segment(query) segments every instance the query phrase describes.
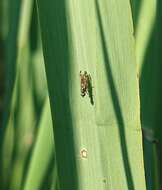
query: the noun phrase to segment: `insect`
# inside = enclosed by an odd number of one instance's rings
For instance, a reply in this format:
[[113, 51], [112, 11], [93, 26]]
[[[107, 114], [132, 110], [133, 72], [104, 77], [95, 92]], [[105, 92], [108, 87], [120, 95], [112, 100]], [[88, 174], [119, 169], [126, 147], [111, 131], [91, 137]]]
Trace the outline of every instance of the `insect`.
[[88, 95], [89, 87], [91, 79], [90, 75], [86, 73], [88, 72], [84, 71], [83, 75], [81, 70], [80, 72], [80, 81], [81, 95], [83, 98], [87, 93]]

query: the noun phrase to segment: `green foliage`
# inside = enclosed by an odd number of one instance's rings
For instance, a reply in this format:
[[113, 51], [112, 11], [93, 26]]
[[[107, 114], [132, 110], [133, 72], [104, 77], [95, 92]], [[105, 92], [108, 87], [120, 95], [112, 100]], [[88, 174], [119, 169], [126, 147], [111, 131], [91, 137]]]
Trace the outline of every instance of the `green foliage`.
[[[160, 0], [87, 0], [76, 1], [72, 0], [57, 0], [53, 1], [47, 0], [0, 0], [0, 40], [1, 44], [0, 51], [5, 48], [5, 57], [0, 53], [0, 79], [4, 80], [3, 68], [5, 67], [5, 107], [2, 102], [4, 91], [0, 92], [0, 115], [3, 110], [3, 121], [0, 133], [0, 189], [11, 190], [70, 190], [110, 190], [145, 190], [145, 175], [148, 190], [160, 190], [161, 186], [159, 179], [162, 175], [158, 168], [162, 158], [158, 152], [162, 145], [161, 138], [161, 83], [161, 38], [162, 28], [160, 24], [161, 12], [161, 6]], [[89, 78], [81, 81], [80, 72], [87, 72]], [[141, 124], [143, 129], [145, 174], [144, 169]], [[81, 85], [85, 85], [86, 96], [81, 96]]]
[[[36, 189], [40, 188], [44, 185], [43, 181], [53, 174], [53, 167], [50, 172], [48, 168], [52, 164], [50, 160], [54, 152], [53, 135], [51, 120], [51, 116], [49, 104], [47, 104], [48, 94], [44, 66], [41, 43], [38, 27], [38, 19], [37, 21], [36, 7], [32, 0], [28, 0], [18, 1], [18, 0], [13, 3], [11, 2], [10, 6], [11, 10], [9, 18], [9, 30], [6, 42], [6, 58], [7, 72], [6, 77], [8, 78], [6, 88], [7, 89], [6, 96], [6, 109], [3, 127], [1, 131], [1, 176], [0, 189], [7, 189], [16, 190], [23, 189], [24, 185], [29, 186], [32, 188], [28, 181], [31, 177], [31, 171], [33, 166], [33, 162], [39, 163], [38, 160], [41, 161], [37, 155], [44, 154], [43, 146], [46, 147], [46, 156], [43, 162], [43, 155], [42, 157], [43, 167], [39, 169], [39, 174], [35, 180], [37, 184]], [[48, 137], [41, 137], [42, 128], [47, 131]], [[33, 25], [33, 21], [37, 23], [37, 25]], [[47, 169], [49, 174], [47, 176], [46, 173]], [[40, 148], [37, 148], [38, 144], [40, 144]], [[52, 184], [53, 181], [49, 185], [49, 189]], [[35, 40], [33, 41], [33, 36], [35, 36]], [[30, 158], [31, 154], [33, 159]], [[47, 110], [47, 114], [44, 110]]]
[[161, 189], [162, 185], [160, 181], [162, 174], [160, 168], [161, 158], [162, 160], [160, 151], [162, 144], [161, 137], [162, 131], [160, 126], [161, 124], [161, 95], [162, 91], [160, 82], [162, 78], [161, 53], [161, 45], [162, 37], [161, 39], [162, 28], [160, 24], [162, 10], [161, 9], [162, 5], [161, 1], [157, 0], [144, 0], [142, 1], [134, 1], [134, 5], [133, 11], [137, 14], [134, 14], [135, 28], [136, 51], [137, 63], [139, 67], [140, 79], [139, 83], [140, 87], [141, 111], [141, 122], [143, 130], [144, 138], [144, 148], [145, 166], [147, 186], [148, 190], [156, 189], [157, 190]]
[[[56, 163], [54, 163], [54, 159], [52, 159], [54, 155], [54, 149], [53, 132], [51, 116], [49, 101], [47, 98], [41, 115], [40, 125], [39, 123], [38, 127], [39, 129], [32, 156], [31, 157], [30, 165], [26, 176], [26, 180], [24, 188], [24, 190], [33, 189], [40, 189], [45, 175], [50, 175], [46, 172], [50, 172], [48, 170], [48, 165], [52, 165], [52, 166]], [[56, 179], [52, 179], [57, 185], [57, 177]], [[55, 166], [54, 166], [56, 171], [56, 164]], [[54, 167], [50, 167], [50, 170]]]
[[[61, 189], [82, 189], [86, 190], [93, 189], [145, 189], [145, 182], [143, 166], [141, 134], [139, 112], [138, 84], [137, 75], [133, 34], [133, 28], [129, 1], [125, 0], [115, 2], [111, 0], [101, 2], [92, 0], [88, 1], [48, 1], [38, 0], [38, 11], [41, 28], [46, 69], [50, 100], [54, 126], [57, 164], [59, 180]], [[92, 105], [89, 96], [81, 97], [79, 71], [86, 71], [91, 75], [93, 88], [94, 105]], [[87, 153], [87, 157], [83, 159], [82, 148]], [[134, 157], [134, 152], [138, 154], [138, 159]]]

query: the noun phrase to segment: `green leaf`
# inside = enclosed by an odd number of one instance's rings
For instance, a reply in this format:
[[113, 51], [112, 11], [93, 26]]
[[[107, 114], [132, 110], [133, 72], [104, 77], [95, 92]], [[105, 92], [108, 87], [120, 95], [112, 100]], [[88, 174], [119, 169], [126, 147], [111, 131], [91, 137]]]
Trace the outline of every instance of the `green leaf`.
[[147, 190], [157, 189], [158, 190], [162, 188], [161, 179], [162, 174], [159, 166], [162, 160], [161, 153], [158, 153], [162, 146], [161, 136], [162, 132], [160, 125], [162, 121], [161, 116], [161, 109], [162, 105], [161, 98], [162, 93], [161, 84], [162, 69], [161, 62], [162, 58], [161, 51], [162, 38], [161, 37], [162, 32], [162, 28], [160, 24], [162, 13], [161, 9], [162, 5], [161, 1], [149, 0], [137, 1], [136, 0], [133, 2], [141, 6], [134, 6], [134, 12], [138, 12], [134, 15], [134, 19], [137, 23], [135, 26], [136, 34], [135, 38], [136, 42], [136, 52], [137, 62], [139, 67], [140, 79], [140, 89], [141, 111], [141, 124], [143, 129], [144, 143], [145, 170], [146, 174]]
[[[94, 189], [129, 189], [127, 190], [145, 189], [145, 181], [143, 161], [142, 142], [140, 123], [137, 71], [135, 59], [135, 55], [133, 31], [133, 27], [129, 0], [115, 0], [102, 1], [88, 0], [76, 1], [72, 0], [68, 1], [59, 1], [61, 0], [49, 1], [37, 0], [39, 17], [41, 29], [46, 70], [52, 114], [54, 126], [54, 130], [59, 181], [61, 190], [71, 189], [77, 190], [82, 189], [87, 190]], [[90, 95], [81, 96], [80, 87], [80, 71], [86, 71], [91, 77], [92, 86]]]
[[150, 38], [153, 31], [154, 25], [155, 25], [156, 13], [157, 1], [155, 0], [143, 0], [141, 3], [136, 28], [136, 37], [135, 35], [136, 41], [136, 53], [137, 63], [139, 68], [139, 72], [141, 75], [142, 66], [145, 56], [149, 41]]
[[[40, 189], [43, 180], [47, 171], [48, 172], [50, 173], [51, 172], [47, 170], [49, 165], [50, 165], [51, 159], [53, 162], [52, 161], [52, 166], [54, 165], [54, 161], [52, 158], [54, 155], [54, 145], [53, 132], [51, 115], [49, 102], [48, 95], [46, 99], [46, 100], [41, 117], [40, 124], [39, 122], [38, 129], [39, 129], [38, 134], [32, 155], [28, 171], [26, 177], [25, 183], [24, 190], [33, 189], [33, 190]], [[53, 179], [54, 182], [58, 181], [55, 179]], [[55, 165], [55, 169], [56, 171], [56, 167]]]

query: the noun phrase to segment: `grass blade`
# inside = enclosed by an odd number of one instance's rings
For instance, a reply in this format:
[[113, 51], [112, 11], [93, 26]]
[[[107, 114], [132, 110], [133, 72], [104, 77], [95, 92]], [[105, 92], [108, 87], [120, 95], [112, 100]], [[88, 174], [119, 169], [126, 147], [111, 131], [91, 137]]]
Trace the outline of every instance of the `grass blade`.
[[[24, 188], [24, 190], [33, 189], [40, 189], [42, 184], [43, 178], [44, 178], [49, 165], [50, 165], [50, 162], [54, 154], [54, 145], [53, 132], [51, 116], [50, 107], [48, 98], [47, 98], [44, 106], [40, 122], [39, 127], [38, 125], [39, 129], [38, 134], [35, 146], [33, 152], [32, 157], [31, 155], [31, 160], [27, 175], [26, 176], [26, 182]], [[55, 180], [54, 178], [53, 181]]]
[[[58, 167], [58, 172], [61, 189], [87, 190], [92, 189], [127, 189], [131, 190], [140, 189], [145, 189], [145, 182], [142, 152], [142, 142], [140, 126], [137, 70], [135, 60], [135, 55], [132, 20], [129, 0], [119, 0], [115, 2], [111, 0], [100, 2], [96, 0], [84, 1], [49, 1], [37, 0], [39, 17], [41, 26], [45, 62], [52, 114], [54, 125], [54, 130], [56, 149], [56, 156]], [[87, 94], [83, 99], [80, 94], [80, 82], [79, 71], [86, 71], [91, 75], [93, 88], [92, 89], [94, 104], [93, 104]], [[133, 155], [136, 151], [138, 158]]]

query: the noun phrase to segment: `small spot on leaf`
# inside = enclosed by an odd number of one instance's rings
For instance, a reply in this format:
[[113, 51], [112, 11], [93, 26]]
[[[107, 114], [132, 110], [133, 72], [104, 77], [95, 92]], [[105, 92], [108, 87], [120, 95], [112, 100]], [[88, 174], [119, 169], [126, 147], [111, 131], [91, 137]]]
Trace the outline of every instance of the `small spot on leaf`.
[[82, 150], [81, 148], [80, 155], [81, 153], [81, 158], [85, 158], [86, 160], [87, 156], [87, 151], [84, 147]]
[[106, 183], [106, 179], [103, 179], [103, 183]]

